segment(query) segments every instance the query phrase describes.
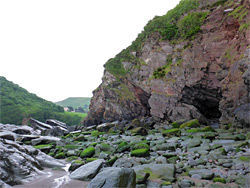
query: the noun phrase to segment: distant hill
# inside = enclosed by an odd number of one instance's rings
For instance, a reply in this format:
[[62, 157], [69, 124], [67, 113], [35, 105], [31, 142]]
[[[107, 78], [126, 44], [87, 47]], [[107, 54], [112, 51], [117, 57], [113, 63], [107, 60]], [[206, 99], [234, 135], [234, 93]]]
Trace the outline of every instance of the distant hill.
[[1, 76], [0, 77], [0, 122], [6, 124], [17, 124], [28, 123], [24, 120], [28, 120], [29, 116], [44, 122], [47, 119], [52, 118], [57, 119], [63, 121], [69, 125], [76, 124], [80, 124], [84, 117], [77, 114], [70, 113], [65, 113], [62, 107], [39, 97], [37, 95], [30, 93], [25, 89]]
[[63, 107], [70, 107], [68, 106], [75, 108], [73, 109], [82, 108], [87, 111], [88, 111], [88, 110], [90, 103], [91, 98], [85, 97], [72, 97], [68, 98], [62, 101], [61, 101], [54, 103]]

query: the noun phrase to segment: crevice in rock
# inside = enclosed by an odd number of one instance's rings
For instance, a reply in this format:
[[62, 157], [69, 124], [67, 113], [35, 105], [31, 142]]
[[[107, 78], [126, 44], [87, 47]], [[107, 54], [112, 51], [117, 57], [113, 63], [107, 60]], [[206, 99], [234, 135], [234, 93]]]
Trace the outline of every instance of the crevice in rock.
[[206, 86], [198, 84], [199, 85], [195, 85], [192, 87], [185, 86], [182, 92], [182, 97], [181, 101], [184, 103], [195, 106], [200, 112], [201, 114], [209, 120], [213, 122], [217, 120], [218, 121], [221, 116], [221, 112], [219, 110], [219, 103], [222, 98], [222, 96], [221, 92], [217, 89], [211, 89], [206, 87]]

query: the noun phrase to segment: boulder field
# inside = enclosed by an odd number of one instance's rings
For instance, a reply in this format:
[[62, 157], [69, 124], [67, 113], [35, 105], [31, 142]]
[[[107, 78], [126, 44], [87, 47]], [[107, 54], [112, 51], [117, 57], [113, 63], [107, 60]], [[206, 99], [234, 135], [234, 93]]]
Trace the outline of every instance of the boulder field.
[[65, 164], [70, 166], [67, 178], [72, 180], [85, 181], [90, 182], [85, 185], [89, 188], [110, 188], [108, 187], [129, 188], [175, 188], [198, 187], [207, 187], [209, 188], [220, 187], [236, 188], [249, 186], [250, 170], [250, 135], [243, 131], [245, 129], [238, 129], [229, 125], [225, 129], [214, 128], [210, 126], [204, 125], [197, 120], [186, 121], [182, 120], [169, 124], [153, 122], [149, 119], [142, 121], [136, 119], [130, 122], [119, 122], [107, 123], [91, 127], [84, 127], [80, 130], [68, 133], [63, 136], [56, 137], [39, 135], [38, 131], [28, 126], [0, 125], [0, 181], [1, 187], [10, 187], [22, 183], [24, 188], [28, 181], [32, 181], [40, 175], [44, 174], [43, 168], [52, 168], [52, 170], [64, 169]]

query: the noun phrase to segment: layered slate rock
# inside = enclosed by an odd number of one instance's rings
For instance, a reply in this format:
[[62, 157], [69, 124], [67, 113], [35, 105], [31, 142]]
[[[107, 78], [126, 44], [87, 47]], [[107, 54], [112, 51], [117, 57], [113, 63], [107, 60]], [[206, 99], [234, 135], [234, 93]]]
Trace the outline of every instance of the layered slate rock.
[[136, 186], [136, 175], [133, 169], [125, 168], [110, 167], [102, 170], [90, 183], [87, 187], [88, 188], [109, 188], [114, 187], [131, 188], [135, 188]]
[[99, 159], [92, 162], [86, 164], [80, 167], [74, 171], [70, 174], [70, 178], [73, 179], [81, 180], [86, 181], [90, 180], [96, 176], [96, 175], [102, 167], [105, 161], [106, 160], [100, 159]]

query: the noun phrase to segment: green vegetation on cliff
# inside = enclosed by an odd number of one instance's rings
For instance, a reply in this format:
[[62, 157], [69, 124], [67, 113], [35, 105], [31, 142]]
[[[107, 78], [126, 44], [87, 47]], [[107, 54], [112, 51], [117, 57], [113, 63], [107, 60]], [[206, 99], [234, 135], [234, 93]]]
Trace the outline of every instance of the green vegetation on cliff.
[[77, 114], [72, 114], [64, 113], [63, 108], [51, 102], [45, 100], [31, 93], [17, 85], [9, 81], [5, 77], [0, 77], [0, 122], [5, 124], [9, 123], [10, 124], [22, 124], [23, 120], [27, 118], [32, 117], [40, 121], [45, 121], [50, 118], [54, 118], [64, 122], [69, 125], [76, 124], [80, 124], [84, 117], [80, 116]]
[[[160, 33], [160, 40], [181, 40], [192, 39], [199, 31], [200, 33], [200, 28], [209, 13], [207, 12], [198, 12], [188, 13], [192, 10], [196, 10], [199, 6], [199, 0], [181, 0], [179, 4], [175, 8], [171, 10], [166, 14], [162, 16], [157, 16], [148, 22], [144, 29], [138, 36], [135, 41], [132, 42], [131, 46], [123, 50], [113, 58], [111, 59], [104, 65], [105, 69], [118, 78], [124, 76], [126, 72], [122, 64], [123, 61], [137, 62], [141, 61], [138, 58], [131, 54], [131, 52], [136, 52], [136, 54], [141, 54], [141, 50], [144, 43], [147, 39], [152, 33]], [[164, 76], [166, 71], [166, 67], [163, 67], [155, 77], [159, 78]], [[182, 18], [183, 14], [185, 16]], [[189, 13], [186, 15], [184, 14]]]

